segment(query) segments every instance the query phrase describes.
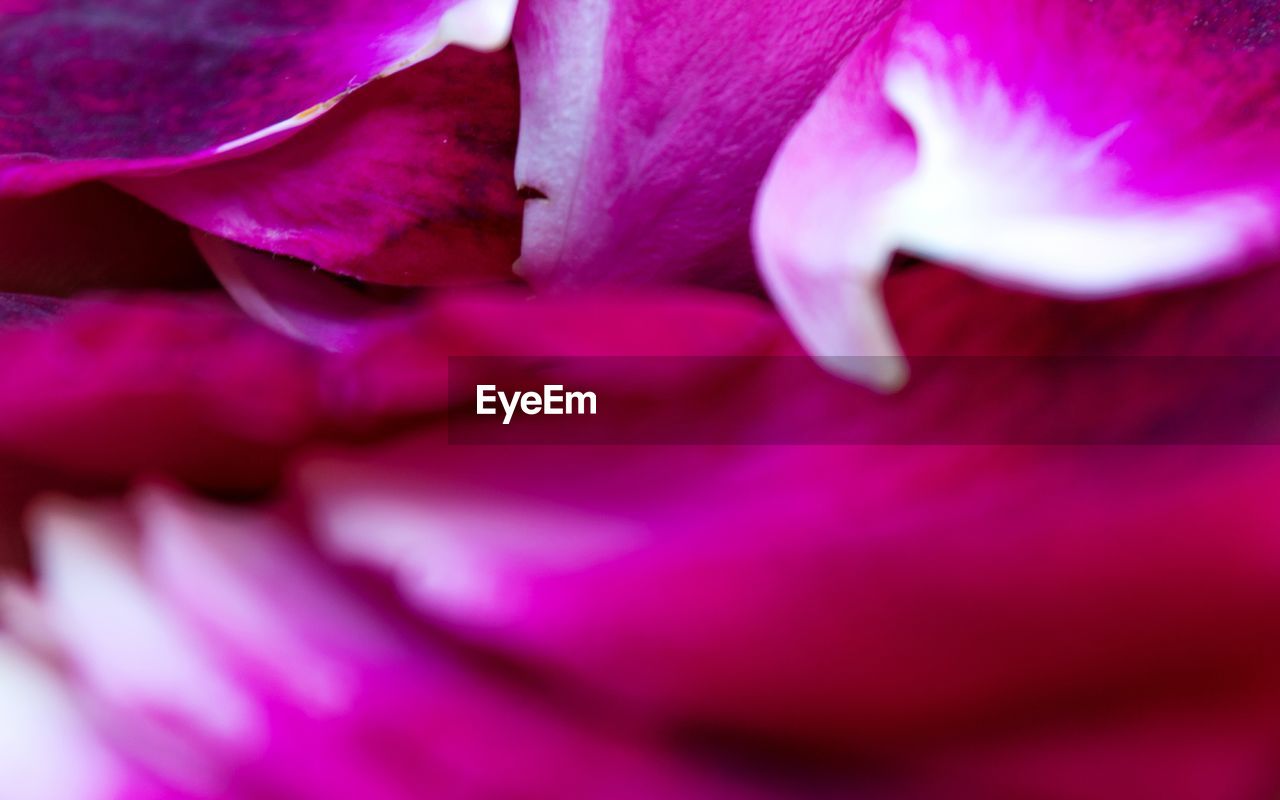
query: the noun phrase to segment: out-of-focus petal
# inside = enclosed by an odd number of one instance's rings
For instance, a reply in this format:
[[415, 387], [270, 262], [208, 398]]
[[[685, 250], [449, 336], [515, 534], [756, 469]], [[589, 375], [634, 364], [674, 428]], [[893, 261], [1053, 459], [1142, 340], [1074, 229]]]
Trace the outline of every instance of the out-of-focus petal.
[[[419, 432], [388, 448], [309, 457], [299, 469], [300, 514], [277, 519], [146, 494], [121, 514], [55, 502], [44, 515], [42, 607], [77, 691], [98, 702], [105, 740], [128, 756], [130, 768], [198, 797], [417, 797], [423, 792], [614, 798], [734, 796], [688, 752], [710, 753], [730, 772], [746, 763], [794, 798], [813, 784], [853, 787], [844, 796], [1010, 799], [1029, 794], [1093, 800], [1102, 780], [1135, 798], [1226, 796], [1269, 777], [1280, 732], [1270, 711], [1280, 683], [1280, 555], [1272, 476], [1280, 466], [1276, 446], [1065, 447], [933, 446], [613, 447], [448, 445], [441, 380], [445, 355], [800, 354], [778, 317], [749, 297], [666, 290], [658, 295], [529, 297], [519, 294], [441, 293], [416, 320], [387, 328], [319, 374], [354, 418], [395, 415]], [[921, 266], [889, 279], [889, 305], [904, 313], [909, 354], [1280, 353], [1274, 303], [1280, 272], [1259, 271], [1195, 291], [1082, 305], [996, 289], [952, 272]], [[962, 416], [960, 387], [925, 373], [899, 396], [888, 399], [812, 368], [784, 386], [768, 385], [750, 359], [708, 382], [673, 357], [666, 373], [588, 358], [581, 377], [627, 390], [613, 396], [642, 421], [674, 403], [682, 413], [709, 410], [762, 426], [813, 412], [817, 422], [904, 431]], [[1195, 398], [1117, 388], [1095, 372], [1067, 380], [1034, 373], [998, 386], [1009, 407], [1026, 391], [1037, 415], [1067, 404], [1079, 413], [1129, 400], [1135, 426], [1202, 411]], [[329, 553], [389, 575], [424, 618], [411, 621], [374, 573], [337, 570], [282, 523], [291, 518], [316, 527]], [[120, 633], [158, 657], [153, 665], [119, 655]], [[976, 413], [997, 420], [1011, 409], [987, 402]], [[263, 330], [256, 344], [295, 350]], [[1176, 758], [1181, 781], [1152, 764]]]
[[[505, 291], [462, 290], [437, 294], [401, 324], [364, 338], [341, 365], [341, 390], [332, 413], [338, 418], [364, 420], [381, 425], [397, 420], [420, 426], [449, 408], [449, 357], [520, 356], [546, 357], [705, 356], [744, 356], [768, 353], [791, 344], [775, 313], [760, 300], [742, 295], [690, 289], [615, 291], [539, 295], [531, 298], [526, 292], [512, 289]], [[677, 360], [664, 365], [676, 367], [651, 376], [678, 392], [684, 379], [699, 374], [701, 365]], [[624, 366], [613, 378], [624, 386], [644, 382]]]
[[[989, 448], [777, 447], [717, 454], [688, 447], [559, 451], [535, 446], [485, 449], [490, 459], [459, 457], [438, 438], [376, 466], [329, 459], [304, 473], [306, 491], [337, 552], [394, 571], [404, 589], [430, 616], [490, 644], [566, 674], [639, 712], [703, 731], [809, 747], [814, 755], [897, 754], [923, 743], [1004, 725], [1050, 725], [1095, 698], [1150, 693], [1157, 699], [1219, 689], [1258, 674], [1277, 675], [1280, 653], [1270, 643], [1280, 631], [1276, 589], [1280, 558], [1271, 534], [1278, 522], [1264, 474], [1280, 467], [1272, 449], [1162, 448], [1159, 455], [1105, 448], [1038, 449], [1024, 454]], [[916, 499], [926, 490], [947, 503], [941, 512], [920, 507]]]
[[945, 797], [969, 800], [1020, 800], [1033, 797], [1060, 800], [1085, 800], [1100, 797], [1152, 800], [1203, 800], [1207, 798], [1264, 798], [1275, 785], [1280, 772], [1275, 766], [1277, 698], [1256, 686], [1245, 685], [1211, 700], [1193, 698], [1181, 707], [1084, 711], [1074, 726], [1044, 733], [1013, 732], [1006, 736], [957, 744], [951, 751], [914, 766], [911, 797]]
[[520, 273], [538, 284], [585, 284], [616, 280], [636, 282], [689, 277], [724, 283], [749, 281], [753, 273], [748, 236], [751, 203], [776, 148], [833, 72], [838, 61], [896, 2], [779, 2], [751, 4], [630, 0], [531, 0], [520, 5], [514, 38], [521, 74], [522, 112], [516, 181], [534, 198], [527, 204]]
[[[1250, 3], [1180, 2], [1156, 7], [1128, 1], [1042, 0], [1013, 6], [980, 0], [915, 2], [884, 36], [884, 43], [854, 54], [782, 148], [760, 197], [755, 232], [761, 268], [776, 297], [811, 350], [822, 356], [897, 352], [878, 295], [893, 252], [908, 251], [997, 281], [1071, 295], [1107, 295], [1166, 285], [1241, 268], [1280, 253], [1280, 170], [1273, 154], [1280, 140], [1280, 107], [1274, 87], [1280, 78], [1280, 35], [1273, 9]], [[857, 376], [891, 386], [899, 374]]]
[[[705, 353], [722, 354], [753, 352], [778, 338], [777, 322], [758, 300], [698, 293], [599, 298], [591, 302], [552, 297], [532, 303], [523, 291], [448, 291], [419, 305], [373, 302], [368, 289], [336, 285], [332, 276], [295, 274], [299, 266], [214, 241], [217, 264], [231, 288], [259, 319], [292, 335], [343, 353], [332, 355], [291, 342], [252, 321], [224, 302], [171, 296], [113, 297], [61, 303], [49, 299], [0, 296], [0, 341], [0, 459], [32, 463], [79, 478], [116, 484], [138, 475], [165, 474], [211, 490], [257, 490], [271, 484], [294, 451], [327, 439], [368, 439], [442, 413], [448, 408], [448, 358], [452, 355], [533, 354]], [[612, 326], [622, 314], [645, 325]]]
[[370, 4], [343, 1], [250, 3], [210, 0], [194, 2], [116, 2], [108, 9], [72, 0], [9, 3], [0, 15], [0, 97], [0, 194], [41, 192], [86, 179], [150, 169], [171, 169], [217, 158], [240, 148], [274, 139], [318, 116], [355, 87], [428, 58], [452, 41], [491, 49], [505, 42], [514, 12], [514, 0], [440, 0]]
[[38, 327], [20, 326], [0, 331], [0, 445], [7, 457], [22, 457], [51, 468], [118, 480], [155, 471], [212, 487], [250, 489], [270, 480], [288, 451], [322, 428], [321, 374], [316, 353], [265, 330], [226, 305], [205, 299], [143, 298], [74, 302], [49, 323]]
[[283, 145], [248, 156], [167, 176], [124, 179], [117, 184], [167, 213], [195, 227], [243, 245], [304, 260], [325, 269], [375, 283], [409, 285], [468, 283], [508, 279], [519, 250], [520, 205], [512, 175], [518, 112], [516, 68], [510, 49], [488, 54], [451, 47], [429, 61], [367, 86]]
[[[65, 708], [66, 728], [93, 729], [92, 745], [126, 765], [135, 783], [157, 787], [155, 794], [97, 791], [86, 798], [281, 798], [409, 800], [427, 795], [445, 797], [599, 798], [609, 800], [761, 798], [762, 794], [660, 744], [610, 729], [572, 705], [558, 705], [528, 682], [457, 648], [410, 619], [398, 605], [325, 561], [278, 520], [262, 514], [201, 504], [163, 492], [148, 492], [126, 510], [50, 499], [36, 517], [41, 580], [34, 598], [48, 611], [54, 655], [69, 668], [47, 691], [68, 693], [93, 712], [80, 717]], [[33, 755], [32, 769], [53, 772], [53, 759], [70, 753], [62, 746]], [[85, 772], [80, 779], [105, 784], [108, 778]], [[0, 721], [0, 735], [9, 734], [7, 717]]]
[[[301, 492], [336, 553], [390, 570], [427, 615], [482, 643], [566, 675], [634, 711], [711, 737], [735, 735], [803, 747], [806, 753], [893, 759], [955, 739], [1070, 727], [1080, 706], [1095, 703], [1170, 705], [1260, 682], [1274, 691], [1280, 678], [1280, 549], [1270, 477], [1280, 465], [1276, 446], [1173, 446], [1154, 448], [1067, 446], [590, 447], [449, 445], [439, 428], [375, 455], [352, 453], [321, 458], [300, 472]], [[1280, 331], [1267, 313], [1280, 277], [1267, 271], [1195, 292], [1086, 305], [1011, 294], [932, 267], [897, 275], [889, 292], [896, 308], [928, 307], [936, 297], [966, 298], [905, 336], [913, 352], [1146, 354], [1193, 353], [1277, 353]], [[745, 370], [705, 397], [637, 383], [631, 413], [641, 419], [673, 403], [686, 413], [742, 415], [764, 427], [815, 409], [823, 422], [903, 432], [960, 418], [965, 386], [922, 378], [897, 397], [883, 398], [816, 371], [799, 383], [768, 387]], [[1123, 397], [1136, 429], [1203, 412], [1202, 398], [1167, 396], [1135, 385], [1119, 392], [1105, 370], [1072, 376], [1035, 371], [999, 385], [1002, 402], [982, 404], [979, 415], [998, 420], [1016, 407], [1038, 416], [1114, 407]], [[1280, 731], [1264, 724], [1244, 731], [1231, 752], [1254, 769]], [[647, 327], [615, 310], [614, 329]], [[984, 317], [987, 327], [964, 325], [965, 312]]]
[[0, 199], [0, 291], [62, 297], [97, 289], [168, 289], [209, 288], [217, 286], [181, 224], [169, 220], [136, 200], [106, 186], [94, 184], [76, 187], [42, 197]]
[[5, 637], [0, 637], [0, 708], [5, 709], [0, 727], [0, 797], [10, 800], [44, 797], [83, 800], [116, 800], [124, 795], [125, 772], [121, 764], [95, 736], [81, 709], [54, 666]]

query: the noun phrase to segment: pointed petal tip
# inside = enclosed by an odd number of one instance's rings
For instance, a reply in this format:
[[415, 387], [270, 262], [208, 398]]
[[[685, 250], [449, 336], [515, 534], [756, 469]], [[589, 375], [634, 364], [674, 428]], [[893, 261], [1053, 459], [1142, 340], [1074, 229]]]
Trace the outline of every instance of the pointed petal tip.
[[890, 395], [900, 392], [908, 384], [910, 372], [906, 359], [899, 355], [866, 357], [828, 356], [815, 352], [814, 357], [818, 364], [830, 373], [881, 394]]
[[803, 347], [829, 372], [879, 392], [893, 393], [903, 388], [908, 380], [908, 369], [883, 299], [882, 278], [888, 258], [869, 261], [874, 265], [851, 274], [846, 268], [819, 268], [812, 259], [799, 254], [782, 254], [769, 247], [780, 243], [758, 235], [761, 269], [774, 299]]
[[784, 310], [805, 348], [830, 372], [880, 392], [893, 393], [904, 387], [908, 377], [908, 369], [880, 294], [879, 281], [872, 283], [857, 282], [829, 288], [820, 299], [806, 303], [783, 302]]

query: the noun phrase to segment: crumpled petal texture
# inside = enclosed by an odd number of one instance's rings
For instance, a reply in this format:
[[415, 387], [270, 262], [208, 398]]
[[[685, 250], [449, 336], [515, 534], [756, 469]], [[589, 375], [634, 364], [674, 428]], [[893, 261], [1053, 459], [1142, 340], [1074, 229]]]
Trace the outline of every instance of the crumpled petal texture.
[[[1280, 26], [1271, 3], [1044, 0], [1012, 5], [978, 0], [913, 2], [873, 43], [852, 56], [781, 150], [759, 200], [756, 224], [757, 249], [765, 279], [811, 351], [827, 356], [897, 352], [879, 301], [879, 283], [895, 251], [907, 251], [999, 281], [1063, 294], [1095, 296], [1162, 286], [1253, 265], [1280, 254], [1280, 167], [1273, 155], [1280, 143]], [[891, 386], [901, 375], [859, 376]]]
[[280, 145], [255, 154], [170, 175], [123, 179], [116, 184], [170, 215], [201, 230], [253, 248], [297, 258], [327, 270], [375, 283], [400, 285], [455, 284], [509, 279], [518, 252], [521, 204], [511, 175], [518, 120], [517, 77], [512, 52], [480, 53], [455, 47], [400, 73], [370, 84]]
[[516, 181], [534, 198], [527, 206], [520, 273], [536, 284], [580, 285], [612, 281], [643, 282], [688, 278], [723, 284], [745, 284], [754, 277], [748, 234], [751, 203], [776, 148], [828, 79], [843, 56], [896, 2], [774, 2], [753, 4], [657, 0], [529, 0], [520, 5], [513, 39], [521, 70], [522, 114]]
[[85, 0], [9, 0], [0, 7], [0, 73], [4, 74], [0, 119], [0, 194], [33, 193], [94, 177], [147, 168], [171, 168], [217, 156], [253, 138], [301, 124], [336, 98], [385, 72], [394, 71], [426, 57], [451, 39], [448, 12], [511, 6], [503, 0], [358, 3], [345, 0], [288, 0], [268, 3], [222, 0], [164, 3], [140, 0], [104, 4]]

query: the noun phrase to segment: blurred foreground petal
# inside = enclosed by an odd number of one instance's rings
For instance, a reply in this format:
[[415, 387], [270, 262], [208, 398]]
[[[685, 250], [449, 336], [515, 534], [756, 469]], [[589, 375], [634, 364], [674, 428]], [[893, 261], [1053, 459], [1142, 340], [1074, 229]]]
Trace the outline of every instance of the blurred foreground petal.
[[228, 306], [208, 299], [139, 298], [75, 302], [47, 325], [0, 331], [0, 345], [7, 356], [0, 368], [0, 447], [8, 457], [19, 457], [71, 473], [125, 480], [137, 474], [167, 474], [213, 488], [252, 489], [271, 479], [287, 451], [318, 432], [322, 419], [317, 356], [254, 324]]
[[[50, 500], [35, 517], [41, 578], [29, 613], [43, 614], [48, 626], [46, 646], [67, 671], [39, 670], [32, 658], [0, 648], [0, 684], [27, 688], [19, 716], [0, 720], [0, 741], [19, 736], [19, 725], [35, 723], [40, 750], [0, 751], [0, 774], [16, 773], [24, 789], [70, 791], [65, 800], [157, 798], [281, 798], [401, 800], [424, 797], [494, 797], [704, 800], [763, 797], [672, 751], [606, 728], [571, 707], [559, 706], [520, 678], [459, 649], [411, 620], [386, 598], [328, 564], [277, 520], [255, 513], [201, 505], [166, 493], [148, 492], [126, 509]], [[4, 800], [31, 800], [10, 783], [0, 787]]]
[[[1271, 477], [1280, 466], [1277, 446], [1173, 445], [1159, 447], [947, 445], [708, 446], [694, 444], [640, 447], [451, 444], [444, 421], [377, 453], [345, 452], [316, 458], [299, 473], [300, 494], [334, 553], [388, 571], [430, 620], [596, 693], [620, 709], [687, 735], [832, 764], [934, 764], [954, 796], [999, 797], [1008, 786], [1054, 787], [1054, 753], [1077, 747], [1069, 732], [1080, 729], [1079, 782], [1061, 788], [1061, 797], [1239, 797], [1271, 775], [1280, 731], [1272, 705], [1280, 689], [1280, 550]], [[1098, 414], [1121, 403], [1135, 431], [1213, 412], [1203, 396], [1168, 395], [1158, 384], [1116, 383], [1108, 372], [1012, 371], [992, 403], [990, 389], [923, 377], [896, 398], [881, 397], [815, 370], [770, 382], [766, 358], [699, 382], [669, 358], [669, 374], [630, 371], [610, 359], [572, 361], [584, 385], [617, 387], [629, 419], [658, 420], [673, 406], [696, 419], [733, 418], [762, 430], [799, 416], [838, 429], [910, 433], [1029, 414]], [[904, 336], [913, 352], [959, 354], [1189, 354], [1255, 354], [1280, 354], [1280, 328], [1261, 310], [1275, 300], [1279, 277], [1264, 272], [1199, 291], [1089, 305], [1011, 294], [931, 267], [892, 278], [890, 300], [897, 309], [934, 308], [940, 313], [907, 315]], [[780, 326], [771, 344], [762, 318], [753, 353], [795, 353]], [[1188, 738], [1180, 727], [1211, 718], [1220, 735]], [[1016, 743], [1043, 735], [1043, 751], [1021, 762]], [[615, 306], [612, 330], [649, 327]], [[956, 755], [977, 742], [993, 748], [968, 765]], [[1004, 785], [997, 764], [1007, 761], [1025, 772]], [[1154, 769], [1160, 758], [1177, 758], [1187, 771]], [[669, 319], [657, 328], [675, 342], [681, 326]], [[1273, 370], [1256, 378], [1273, 392], [1280, 376]], [[1133, 791], [1107, 795], [1104, 776]], [[966, 313], [984, 317], [987, 327], [965, 325]]]
[[[178, 439], [213, 425], [293, 431], [255, 464], [265, 473], [326, 438], [335, 421], [401, 431], [387, 447], [329, 449], [299, 458], [294, 494], [274, 518], [150, 494], [119, 510], [47, 504], [37, 541], [42, 587], [15, 627], [71, 665], [71, 695], [93, 700], [92, 725], [133, 774], [185, 796], [401, 797], [425, 787], [450, 786], [463, 796], [521, 788], [537, 797], [718, 797], [724, 790], [705, 760], [788, 797], [1249, 800], [1274, 778], [1280, 677], [1280, 555], [1273, 487], [1278, 446], [725, 445], [450, 445], [449, 355], [523, 355], [542, 381], [563, 361], [661, 439], [664, 414], [731, 420], [746, 435], [798, 420], [826, 431], [904, 433], [1002, 421], [1012, 415], [1099, 414], [1123, 401], [1121, 420], [1141, 431], [1217, 412], [1204, 395], [1182, 395], [1114, 373], [1014, 370], [997, 382], [1001, 395], [925, 370], [899, 397], [885, 398], [814, 369], [767, 306], [733, 294], [667, 291], [529, 299], [521, 293], [440, 292], [417, 315], [375, 330], [339, 356], [295, 346], [237, 317], [151, 309], [132, 342], [156, 340], [193, 355], [190, 370], [259, 374], [239, 391], [316, 412], [314, 427], [251, 415], [217, 397], [180, 393], [191, 372], [136, 408]], [[1197, 290], [1083, 305], [997, 289], [939, 268], [917, 267], [891, 277], [887, 293], [911, 354], [1188, 354], [1277, 355], [1277, 273], [1265, 270]], [[147, 439], [138, 461], [166, 465], [167, 450]], [[94, 423], [139, 435], [120, 413]], [[8, 424], [40, 419], [34, 397]], [[107, 379], [86, 397], [124, 397]], [[1273, 391], [1280, 377], [1274, 369], [1250, 378]], [[62, 330], [102, 340], [86, 321]], [[287, 376], [320, 397], [274, 385]], [[79, 367], [114, 360], [91, 349]], [[773, 371], [788, 355], [807, 369]], [[291, 529], [313, 532], [323, 556]], [[349, 575], [326, 558], [365, 568]], [[106, 435], [86, 424], [88, 444]]]

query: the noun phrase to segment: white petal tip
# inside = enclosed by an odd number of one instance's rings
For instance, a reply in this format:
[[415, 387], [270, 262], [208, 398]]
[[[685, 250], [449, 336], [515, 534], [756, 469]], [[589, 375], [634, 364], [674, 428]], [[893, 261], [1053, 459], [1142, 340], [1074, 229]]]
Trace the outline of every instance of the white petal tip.
[[438, 30], [438, 40], [456, 44], [472, 49], [486, 52], [500, 50], [510, 41], [514, 23], [517, 0], [465, 0], [445, 13], [440, 20]]
[[803, 346], [829, 372], [881, 392], [890, 393], [900, 390], [908, 379], [907, 363], [901, 352], [881, 295], [880, 271], [862, 273], [846, 278], [836, 273], [793, 268], [771, 272], [779, 278], [771, 281], [774, 296]]

